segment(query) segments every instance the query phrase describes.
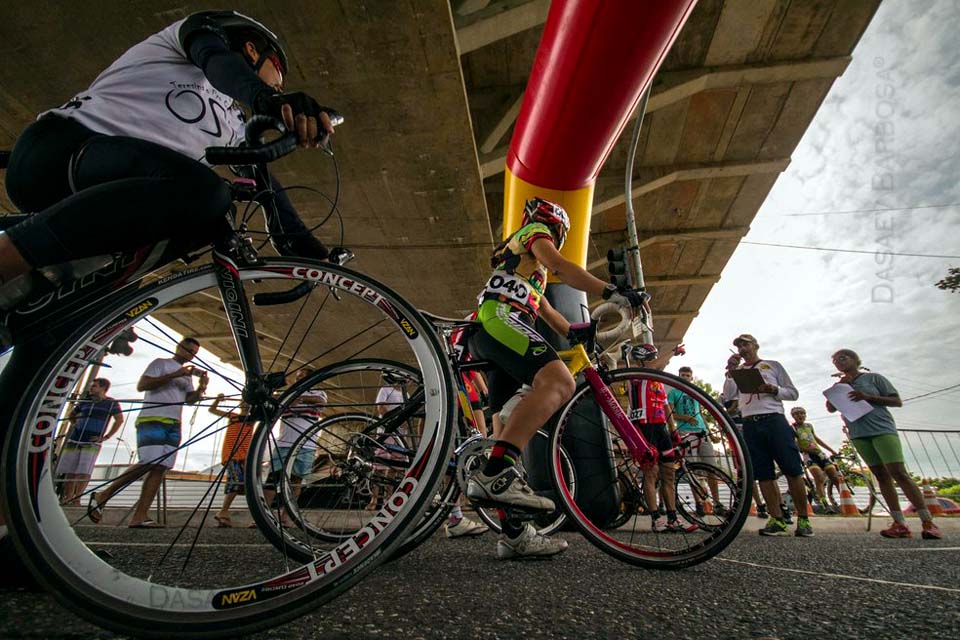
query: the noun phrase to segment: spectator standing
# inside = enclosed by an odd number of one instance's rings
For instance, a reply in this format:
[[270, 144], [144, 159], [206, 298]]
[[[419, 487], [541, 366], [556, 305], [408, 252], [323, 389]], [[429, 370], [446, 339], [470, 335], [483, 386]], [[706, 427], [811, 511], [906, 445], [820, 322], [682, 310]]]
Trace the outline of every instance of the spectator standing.
[[[735, 384], [730, 376], [731, 365], [728, 363], [723, 387], [720, 396], [720, 400], [724, 408], [734, 423], [735, 427], [742, 435], [743, 431], [743, 422], [738, 405], [738, 391]], [[756, 518], [765, 519], [769, 517], [763, 497], [759, 487], [759, 483], [755, 479], [752, 494], [756, 509]], [[779, 497], [779, 488], [775, 486], [777, 489]]]
[[221, 452], [221, 462], [225, 470], [227, 481], [223, 502], [220, 510], [214, 517], [218, 527], [227, 528], [234, 526], [228, 509], [237, 496], [244, 494], [246, 460], [253, 432], [253, 427], [247, 415], [248, 405], [242, 400], [237, 412], [218, 409], [225, 396], [221, 393], [216, 398], [208, 411], [219, 416], [228, 418], [228, 425], [226, 429]]
[[[95, 378], [90, 384], [85, 398], [78, 401], [68, 419], [70, 426], [57, 466], [57, 473], [61, 475], [64, 482], [62, 499], [65, 504], [77, 505], [89, 482], [103, 442], [109, 439], [119, 430], [123, 423], [123, 416], [119, 403], [106, 395], [111, 384], [107, 378]], [[108, 431], [107, 424], [112, 418], [112, 423]]]
[[830, 512], [831, 508], [826, 499], [825, 482], [828, 477], [833, 484], [839, 487], [841, 480], [836, 466], [824, 453], [821, 446], [827, 449], [834, 457], [838, 453], [816, 435], [813, 425], [806, 421], [806, 410], [801, 407], [793, 407], [790, 412], [794, 421], [791, 425], [795, 432], [797, 443], [806, 464], [813, 478], [816, 497], [824, 512]]
[[[894, 522], [891, 526], [879, 533], [886, 538], [910, 538], [912, 534], [904, 519], [896, 489], [898, 485], [916, 509], [922, 521], [922, 538], [927, 539], [942, 539], [943, 536], [926, 507], [921, 491], [906, 469], [900, 440], [894, 419], [887, 407], [901, 407], [903, 403], [896, 389], [883, 375], [861, 370], [861, 361], [857, 353], [849, 349], [841, 349], [832, 355], [832, 362], [841, 375], [840, 382], [848, 384], [854, 389], [848, 393], [851, 400], [868, 402], [873, 408], [870, 412], [856, 420], [850, 421], [843, 417], [853, 445], [876, 479]], [[827, 400], [827, 410], [834, 413], [838, 410]]]
[[[671, 407], [674, 420], [681, 439], [687, 439], [692, 445], [686, 456], [688, 460], [702, 463], [723, 469], [709, 435], [709, 431], [701, 413], [700, 404], [686, 393], [674, 388], [668, 392], [667, 399]], [[728, 511], [721, 501], [718, 478], [709, 474], [707, 481], [713, 499], [714, 513], [719, 517], [724, 517]], [[688, 382], [693, 382], [693, 372], [691, 367], [684, 366], [679, 369], [679, 376]], [[694, 498], [696, 502], [696, 513], [700, 516], [704, 515], [704, 508], [698, 494], [694, 491]]]
[[[88, 514], [92, 521], [99, 522], [102, 516], [102, 509], [110, 498], [128, 484], [145, 475], [140, 497], [128, 524], [129, 528], [162, 528], [162, 525], [148, 518], [148, 511], [159, 489], [166, 472], [174, 466], [181, 439], [181, 415], [183, 403], [194, 404], [202, 398], [208, 383], [208, 376], [206, 370], [186, 364], [193, 360], [200, 348], [200, 342], [194, 338], [186, 337], [178, 344], [172, 358], [158, 358], [150, 363], [138, 382], [137, 390], [145, 392], [143, 407], [136, 423], [139, 464], [127, 470], [106, 487], [102, 493], [91, 493]], [[198, 387], [194, 389], [192, 379], [198, 376]]]
[[738, 405], [744, 423], [744, 437], [750, 454], [755, 476], [758, 481], [770, 514], [767, 525], [758, 532], [764, 536], [782, 536], [788, 533], [776, 486], [775, 461], [788, 481], [790, 493], [798, 513], [795, 535], [799, 537], [811, 537], [813, 533], [807, 513], [806, 493], [803, 478], [803, 466], [793, 430], [785, 418], [783, 400], [797, 400], [799, 394], [784, 368], [779, 362], [760, 358], [758, 354], [759, 344], [751, 334], [741, 334], [732, 341], [738, 352], [728, 359], [728, 369], [756, 369], [764, 382], [752, 393], [738, 392]]
[[[629, 399], [628, 417], [641, 431], [644, 438], [659, 451], [659, 464], [643, 469], [643, 492], [651, 520], [651, 531], [656, 532], [679, 532], [696, 530], [696, 525], [686, 527], [678, 521], [676, 509], [676, 492], [675, 473], [676, 469], [675, 446], [679, 441], [664, 385], [656, 380], [631, 380], [627, 390]], [[635, 361], [648, 362], [656, 358], [655, 348], [644, 345], [633, 348], [631, 355]], [[658, 479], [659, 483], [659, 494], [666, 516], [661, 515], [658, 497]], [[629, 365], [629, 360], [623, 364]]]

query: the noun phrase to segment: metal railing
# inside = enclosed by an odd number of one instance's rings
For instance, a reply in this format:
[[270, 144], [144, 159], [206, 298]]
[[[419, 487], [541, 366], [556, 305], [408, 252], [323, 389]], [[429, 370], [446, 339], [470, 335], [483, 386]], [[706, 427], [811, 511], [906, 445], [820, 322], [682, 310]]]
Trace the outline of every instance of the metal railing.
[[900, 435], [908, 470], [926, 479], [949, 478], [960, 478], [960, 430], [908, 429], [898, 429]]

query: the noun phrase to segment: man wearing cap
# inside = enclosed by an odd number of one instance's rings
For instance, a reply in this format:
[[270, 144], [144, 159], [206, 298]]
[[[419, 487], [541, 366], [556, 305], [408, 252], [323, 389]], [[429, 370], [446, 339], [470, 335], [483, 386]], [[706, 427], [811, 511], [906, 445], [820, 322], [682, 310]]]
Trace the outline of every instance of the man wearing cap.
[[[751, 334], [741, 334], [732, 341], [737, 351], [727, 361], [727, 377], [724, 384], [724, 397], [732, 397], [735, 392], [743, 421], [745, 438], [756, 478], [769, 509], [770, 517], [766, 526], [759, 533], [765, 536], [789, 536], [779, 502], [774, 461], [788, 479], [789, 489], [798, 513], [796, 536], [807, 537], [814, 535], [807, 515], [807, 503], [803, 478], [803, 467], [799, 449], [793, 431], [785, 417], [782, 400], [798, 400], [799, 394], [780, 362], [758, 358], [758, 341]], [[738, 390], [731, 374], [735, 369], [756, 369], [764, 382], [751, 392]]]

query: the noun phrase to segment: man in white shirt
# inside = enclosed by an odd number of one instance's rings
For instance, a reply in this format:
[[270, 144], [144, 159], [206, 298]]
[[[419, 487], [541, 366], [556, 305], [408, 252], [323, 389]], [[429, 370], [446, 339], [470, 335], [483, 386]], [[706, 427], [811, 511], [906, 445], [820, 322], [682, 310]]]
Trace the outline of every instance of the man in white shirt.
[[[127, 526], [131, 528], [159, 528], [163, 527], [148, 517], [148, 512], [167, 471], [174, 466], [181, 439], [181, 415], [183, 404], [194, 404], [202, 398], [208, 383], [208, 373], [203, 369], [187, 365], [196, 355], [200, 348], [199, 341], [188, 336], [179, 343], [172, 358], [159, 358], [152, 361], [142, 375], [137, 386], [138, 391], [145, 392], [143, 405], [136, 423], [139, 464], [129, 469], [112, 482], [104, 491], [91, 493], [88, 510], [89, 518], [96, 523], [100, 521], [103, 507], [113, 495], [141, 476], [146, 476], [141, 488], [141, 495]], [[194, 389], [192, 379], [198, 376], [198, 387]]]
[[770, 518], [760, 534], [766, 536], [789, 536], [779, 502], [774, 461], [787, 479], [798, 516], [795, 536], [810, 537], [813, 533], [809, 522], [801, 456], [793, 431], [784, 415], [783, 400], [798, 400], [799, 393], [782, 365], [777, 361], [762, 359], [758, 356], [759, 343], [751, 334], [741, 334], [732, 341], [738, 352], [727, 359], [728, 374], [724, 386], [724, 397], [732, 397], [736, 386], [730, 372], [737, 369], [756, 369], [764, 382], [751, 393], [735, 391], [743, 422], [743, 431], [756, 478], [769, 509]]

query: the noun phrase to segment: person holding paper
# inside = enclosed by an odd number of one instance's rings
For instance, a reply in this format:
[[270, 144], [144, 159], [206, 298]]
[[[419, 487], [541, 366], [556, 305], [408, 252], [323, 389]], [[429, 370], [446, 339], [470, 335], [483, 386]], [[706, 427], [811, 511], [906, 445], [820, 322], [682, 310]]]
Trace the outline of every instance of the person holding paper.
[[[728, 359], [727, 368], [730, 375], [725, 384], [725, 393], [730, 385], [736, 385], [738, 402], [744, 425], [743, 433], [750, 455], [755, 476], [758, 481], [770, 514], [767, 525], [758, 532], [764, 536], [782, 536], [789, 535], [780, 502], [776, 481], [775, 462], [788, 480], [789, 489], [798, 513], [795, 535], [799, 537], [811, 537], [813, 533], [807, 513], [807, 502], [803, 476], [803, 465], [793, 430], [785, 418], [783, 400], [797, 400], [800, 395], [780, 362], [760, 358], [758, 354], [759, 344], [751, 334], [741, 334], [732, 341], [738, 352]], [[745, 370], [752, 370], [757, 373], [746, 374]]]
[[[873, 407], [871, 411], [855, 419], [848, 419], [841, 407], [841, 414], [852, 442], [862, 460], [866, 463], [876, 479], [894, 522], [891, 526], [879, 533], [885, 538], [911, 538], [912, 534], [903, 515], [895, 485], [898, 485], [916, 509], [922, 521], [922, 538], [927, 539], [942, 539], [942, 534], [925, 505], [922, 492], [906, 469], [901, 444], [894, 419], [887, 407], [901, 407], [903, 403], [897, 391], [886, 377], [876, 373], [862, 370], [860, 357], [851, 349], [841, 349], [832, 355], [832, 362], [841, 375], [839, 384], [847, 384], [853, 389], [847, 393], [850, 401], [866, 401]], [[828, 399], [825, 406], [830, 413], [838, 411], [838, 407]]]

